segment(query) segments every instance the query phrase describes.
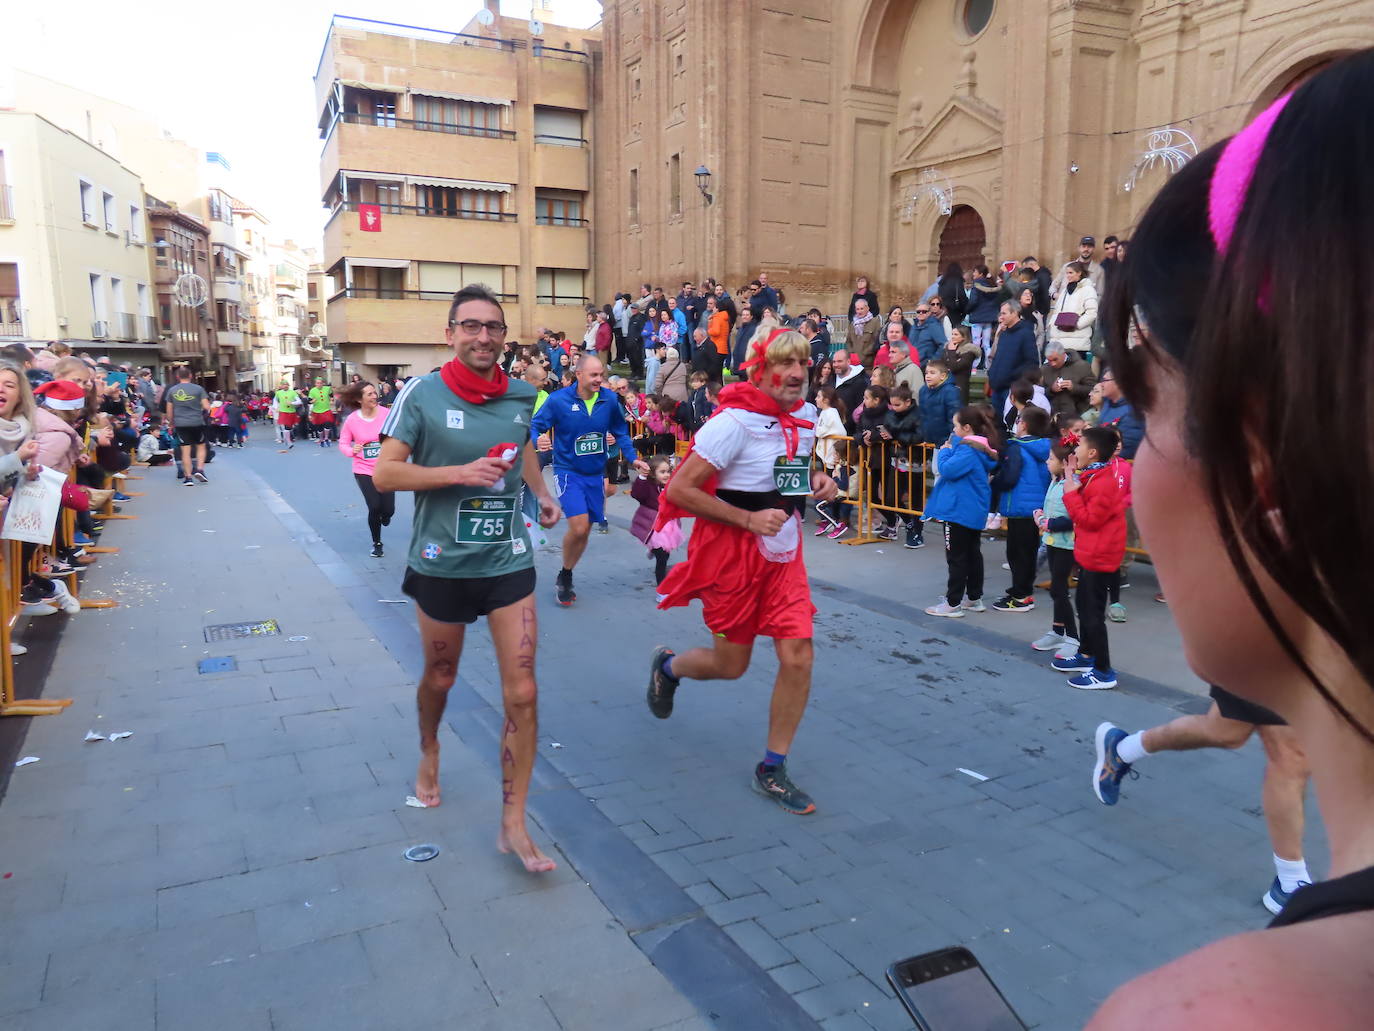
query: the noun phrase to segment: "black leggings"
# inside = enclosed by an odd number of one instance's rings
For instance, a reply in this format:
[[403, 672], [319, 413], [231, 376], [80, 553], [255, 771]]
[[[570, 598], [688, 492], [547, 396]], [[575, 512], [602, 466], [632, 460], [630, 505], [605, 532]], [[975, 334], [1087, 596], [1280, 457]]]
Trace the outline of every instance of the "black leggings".
[[980, 548], [982, 530], [945, 522], [945, 543], [947, 555], [948, 577], [946, 600], [951, 607], [958, 606], [965, 597], [970, 601], [980, 600], [983, 594], [984, 566]]
[[1069, 591], [1069, 582], [1075, 564], [1072, 550], [1051, 546], [1047, 546], [1047, 554], [1051, 577], [1051, 585], [1050, 592], [1053, 603], [1053, 628], [1069, 638], [1078, 639], [1077, 625]]
[[1007, 521], [1006, 554], [1012, 581], [1008, 594], [1015, 599], [1031, 597], [1033, 593], [1035, 567], [1040, 536], [1032, 517], [1009, 517]]
[[378, 491], [370, 475], [354, 473], [355, 478], [366, 502], [368, 512], [367, 521], [374, 545], [381, 543], [381, 527], [389, 524], [395, 510], [395, 493]]
[[661, 584], [667, 574], [669, 554], [668, 551], [662, 548], [654, 548], [650, 549], [655, 561], [655, 578], [656, 584]]
[[1079, 653], [1093, 659], [1095, 669], [1105, 671], [1111, 669], [1107, 630], [1105, 615], [1111, 583], [1117, 575], [1117, 571], [1100, 572], [1081, 569], [1076, 595], [1077, 613], [1081, 631]]

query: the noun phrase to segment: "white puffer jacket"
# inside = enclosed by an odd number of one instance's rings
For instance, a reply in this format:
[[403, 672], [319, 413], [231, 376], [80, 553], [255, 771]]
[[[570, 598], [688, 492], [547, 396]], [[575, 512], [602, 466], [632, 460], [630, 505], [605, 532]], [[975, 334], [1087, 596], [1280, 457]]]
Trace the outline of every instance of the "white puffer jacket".
[[[1090, 279], [1085, 276], [1070, 293], [1067, 287], [1060, 292], [1048, 320], [1049, 340], [1063, 344], [1066, 349], [1084, 353], [1091, 351], [1092, 329], [1097, 317], [1098, 297]], [[1078, 315], [1077, 328], [1071, 331], [1059, 329], [1056, 324], [1059, 316], [1063, 311]]]

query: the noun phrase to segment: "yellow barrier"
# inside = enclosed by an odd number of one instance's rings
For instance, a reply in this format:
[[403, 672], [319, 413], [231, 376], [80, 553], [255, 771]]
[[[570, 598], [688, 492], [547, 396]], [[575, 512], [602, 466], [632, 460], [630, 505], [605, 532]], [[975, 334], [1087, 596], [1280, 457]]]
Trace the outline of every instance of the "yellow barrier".
[[859, 477], [861, 486], [859, 494], [857, 536], [847, 541], [848, 545], [861, 545], [883, 541], [874, 532], [874, 512], [886, 512], [909, 519], [922, 517], [928, 491], [928, 484], [924, 469], [936, 450], [932, 444], [906, 445], [889, 443], [879, 446], [860, 446], [855, 474]]
[[0, 544], [0, 560], [4, 567], [0, 582], [0, 716], [31, 716], [57, 714], [72, 704], [72, 699], [17, 699], [15, 695], [15, 681], [12, 657], [10, 653], [11, 629], [19, 614], [22, 603], [20, 595], [23, 579], [22, 543], [15, 541], [5, 541]]

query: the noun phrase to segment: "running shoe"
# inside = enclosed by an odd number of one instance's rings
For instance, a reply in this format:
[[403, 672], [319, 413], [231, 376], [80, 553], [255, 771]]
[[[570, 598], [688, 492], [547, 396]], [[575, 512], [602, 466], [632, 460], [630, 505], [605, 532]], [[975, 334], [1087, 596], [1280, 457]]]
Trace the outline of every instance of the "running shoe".
[[1115, 805], [1119, 798], [1120, 783], [1127, 775], [1138, 779], [1139, 773], [1119, 757], [1118, 746], [1129, 735], [1110, 722], [1103, 722], [1098, 726], [1095, 737], [1096, 759], [1093, 776], [1093, 789], [1100, 802], [1107, 806]]
[[120, 502], [127, 502], [134, 499], [130, 496], [117, 491], [113, 495], [113, 500]]
[[837, 524], [818, 523], [816, 527], [814, 535], [818, 537], [828, 534], [834, 529]]
[[570, 606], [576, 601], [576, 595], [572, 585], [572, 575], [570, 570], [560, 570], [556, 582], [556, 600], [559, 605], [566, 607]]
[[1111, 670], [1103, 670], [1091, 669], [1078, 675], [1068, 679], [1067, 683], [1074, 688], [1082, 690], [1106, 690], [1115, 688], [1117, 684], [1116, 674]]
[[1093, 659], [1078, 652], [1071, 656], [1061, 657], [1057, 655], [1050, 662], [1052, 668], [1061, 672], [1090, 672], [1093, 668]]
[[194, 486], [195, 484], [194, 480], [190, 477], [184, 477], [182, 481], [183, 486]]
[[1118, 602], [1109, 605], [1107, 611], [1107, 615], [1110, 620], [1117, 623], [1123, 623], [1127, 621], [1127, 613], [1124, 605]]
[[963, 601], [960, 606], [963, 611], [977, 613], [984, 613], [988, 610], [984, 602], [980, 599], [971, 599]]
[[1031, 643], [1031, 648], [1038, 651], [1058, 651], [1066, 643], [1066, 637], [1052, 630]]
[[993, 609], [1002, 612], [1024, 612], [1035, 608], [1035, 603], [1033, 597], [1018, 599], [1010, 596], [1006, 596], [993, 604]]
[[1071, 658], [1078, 654], [1080, 646], [1080, 642], [1076, 639], [1065, 636], [1063, 643], [1055, 652], [1054, 658], [1063, 659]]
[[908, 549], [917, 550], [926, 546], [923, 537], [922, 532], [913, 527], [908, 527], [904, 546]]
[[11, 656], [21, 656], [27, 653], [27, 647], [11, 639], [9, 646], [9, 652]]
[[1293, 893], [1310, 883], [1305, 881], [1299, 883], [1292, 893], [1283, 891], [1279, 880], [1276, 876], [1269, 889], [1261, 899], [1262, 903], [1269, 912], [1275, 916], [1279, 915], [1291, 898]]
[[752, 784], [755, 791], [771, 799], [787, 812], [797, 815], [807, 815], [815, 812], [815, 805], [811, 797], [795, 786], [787, 775], [785, 763], [769, 767], [760, 762], [755, 768]]
[[951, 606], [944, 599], [938, 603], [929, 607], [924, 610], [928, 615], [952, 618], [963, 618], [965, 609], [961, 606]]
[[370, 557], [376, 558], [380, 558], [384, 555], [382, 542], [375, 542], [370, 553]]
[[1163, 592], [1159, 592], [1154, 595], [1154, 601], [1163, 604], [1167, 604], [1167, 600]]
[[660, 645], [653, 653], [651, 660], [651, 668], [647, 696], [648, 707], [653, 715], [660, 719], [667, 719], [672, 713], [675, 692], [680, 683], [679, 679], [668, 676], [663, 670], [662, 665], [665, 659], [676, 654], [672, 649]]
[[897, 535], [897, 531], [895, 525], [889, 524], [885, 524], [876, 531], [875, 535], [881, 539], [887, 541], [895, 541]]
[[93, 538], [86, 534], [78, 531], [73, 534], [73, 542], [78, 546], [92, 546], [96, 543]]
[[609, 534], [609, 528], [608, 523], [603, 521], [597, 524], [597, 532], [601, 534]]
[[196, 470], [193, 474], [194, 479], [201, 483], [208, 483], [208, 477], [200, 470]]
[[829, 539], [834, 540], [838, 539], [851, 528], [847, 523], [836, 523], [836, 525], [831, 529], [827, 535]]

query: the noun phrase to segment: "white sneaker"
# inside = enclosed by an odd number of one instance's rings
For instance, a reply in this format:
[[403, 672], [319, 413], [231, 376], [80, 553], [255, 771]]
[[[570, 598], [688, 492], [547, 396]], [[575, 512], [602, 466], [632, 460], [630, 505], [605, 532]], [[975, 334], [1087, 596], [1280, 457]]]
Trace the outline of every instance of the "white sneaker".
[[946, 601], [942, 601], [937, 604], [926, 608], [924, 611], [929, 615], [953, 618], [962, 618], [964, 614], [963, 608], [959, 606], [951, 606]]
[[79, 612], [81, 607], [79, 601], [73, 596], [64, 583], [59, 580], [53, 580], [52, 583], [55, 589], [52, 599], [62, 611], [68, 614], [73, 614]]
[[986, 604], [980, 599], [975, 600], [966, 600], [960, 604], [961, 609], [968, 612], [979, 613], [983, 613], [987, 611]]
[[1063, 659], [1069, 659], [1078, 654], [1080, 644], [1078, 640], [1068, 637], [1064, 637], [1060, 646], [1055, 653], [1054, 658]]
[[1038, 651], [1057, 651], [1063, 647], [1066, 641], [1064, 636], [1051, 630], [1030, 644], [1031, 648]]
[[20, 610], [20, 615], [30, 616], [34, 617], [51, 615], [56, 613], [59, 610], [46, 602], [36, 602], [34, 603], [27, 603], [22, 606]]
[[11, 656], [20, 656], [26, 654], [29, 649], [15, 641], [11, 640], [9, 643], [9, 652]]

